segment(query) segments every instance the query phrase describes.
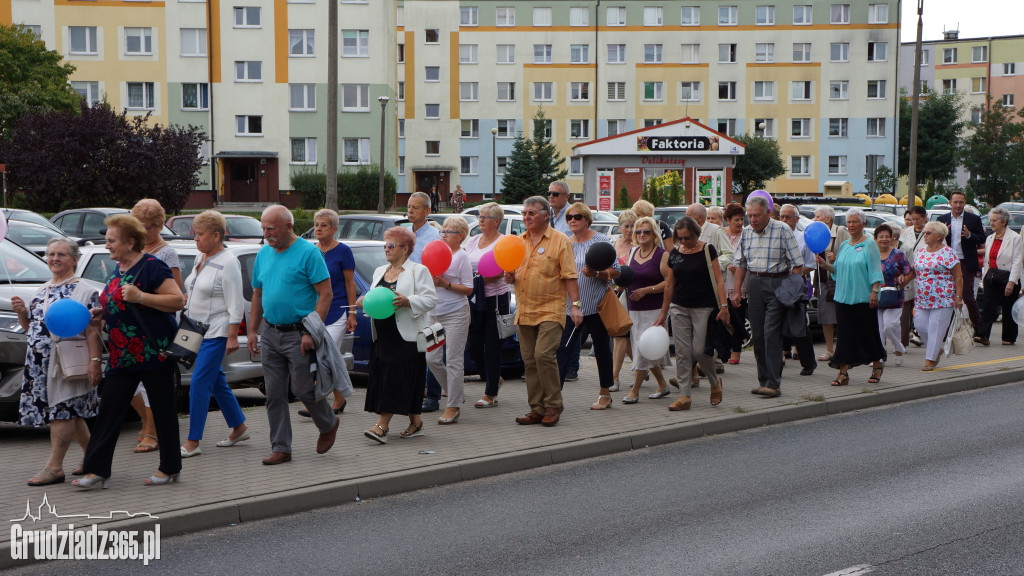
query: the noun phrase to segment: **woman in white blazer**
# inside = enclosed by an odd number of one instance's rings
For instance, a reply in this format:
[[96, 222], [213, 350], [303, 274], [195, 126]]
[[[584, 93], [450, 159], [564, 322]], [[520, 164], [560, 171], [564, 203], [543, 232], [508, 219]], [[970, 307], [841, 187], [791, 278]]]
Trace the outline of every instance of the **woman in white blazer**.
[[1015, 343], [1018, 333], [1018, 327], [1012, 316], [1012, 308], [1018, 297], [1022, 264], [1022, 251], [1024, 247], [1021, 236], [1008, 228], [1009, 214], [1004, 208], [994, 208], [989, 213], [990, 223], [994, 232], [986, 239], [982, 273], [983, 293], [979, 303], [981, 310], [981, 323], [975, 334], [975, 341], [988, 346], [993, 323], [1002, 306], [1002, 341], [1004, 345], [1011, 345]]
[[[393, 227], [384, 233], [386, 264], [376, 269], [373, 275], [372, 287], [384, 286], [396, 293], [393, 302], [395, 314], [385, 319], [372, 321], [372, 338], [368, 388], [364, 410], [379, 414], [375, 425], [363, 433], [365, 437], [382, 444], [387, 442], [390, 421], [394, 414], [409, 415], [410, 425], [400, 435], [401, 439], [423, 436], [421, 410], [425, 387], [426, 363], [425, 354], [418, 351], [416, 343], [417, 333], [428, 325], [428, 313], [436, 307], [437, 297], [430, 271], [424, 266], [408, 259], [416, 243], [415, 235], [409, 228]], [[356, 305], [362, 307], [363, 300], [361, 296]]]

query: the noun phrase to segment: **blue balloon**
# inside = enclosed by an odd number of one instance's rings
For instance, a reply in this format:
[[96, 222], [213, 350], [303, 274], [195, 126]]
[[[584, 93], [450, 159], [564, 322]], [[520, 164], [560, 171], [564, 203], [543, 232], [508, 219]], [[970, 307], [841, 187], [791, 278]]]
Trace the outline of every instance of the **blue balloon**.
[[831, 239], [831, 231], [827, 225], [819, 221], [815, 221], [808, 225], [804, 230], [804, 238], [807, 248], [812, 252], [816, 254], [824, 252], [827, 248]]
[[64, 338], [74, 337], [82, 333], [90, 323], [90, 312], [84, 304], [70, 298], [62, 298], [48, 306], [44, 318], [45, 324], [51, 334]]

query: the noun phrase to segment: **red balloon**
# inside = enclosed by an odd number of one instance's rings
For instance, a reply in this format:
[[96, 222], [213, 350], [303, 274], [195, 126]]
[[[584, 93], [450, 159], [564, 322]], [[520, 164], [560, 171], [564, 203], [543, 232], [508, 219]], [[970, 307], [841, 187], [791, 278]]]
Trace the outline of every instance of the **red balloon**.
[[435, 240], [428, 243], [424, 248], [421, 255], [421, 263], [428, 268], [432, 276], [438, 276], [444, 273], [448, 269], [451, 264], [452, 258], [451, 248], [442, 240]]

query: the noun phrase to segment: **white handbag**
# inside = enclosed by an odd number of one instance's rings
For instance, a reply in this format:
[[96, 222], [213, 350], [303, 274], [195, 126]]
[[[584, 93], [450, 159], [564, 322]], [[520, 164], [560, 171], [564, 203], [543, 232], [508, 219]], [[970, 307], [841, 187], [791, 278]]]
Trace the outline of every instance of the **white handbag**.
[[416, 338], [417, 348], [420, 353], [425, 353], [436, 349], [444, 345], [446, 340], [444, 327], [439, 323], [435, 323], [417, 332]]
[[971, 333], [969, 321], [964, 316], [961, 310], [956, 310], [946, 336], [944, 343], [944, 353], [948, 356], [950, 353], [958, 355], [964, 355], [970, 353], [974, 346], [974, 342]]

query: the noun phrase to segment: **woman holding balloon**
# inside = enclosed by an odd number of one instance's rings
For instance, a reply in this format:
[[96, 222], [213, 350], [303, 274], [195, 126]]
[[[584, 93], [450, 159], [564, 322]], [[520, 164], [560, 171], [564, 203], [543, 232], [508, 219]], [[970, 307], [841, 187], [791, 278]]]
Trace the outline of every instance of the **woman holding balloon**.
[[[47, 243], [46, 260], [53, 279], [42, 286], [28, 305], [18, 296], [11, 297], [11, 304], [26, 335], [27, 345], [20, 408], [21, 417], [18, 423], [24, 426], [44, 427], [49, 423], [51, 443], [50, 456], [44, 468], [27, 482], [29, 486], [45, 486], [65, 482], [63, 461], [72, 441], [76, 441], [85, 452], [90, 435], [84, 419], [95, 416], [99, 402], [95, 387], [100, 383], [101, 375], [102, 342], [97, 327], [89, 325], [90, 315], [87, 308], [99, 307], [98, 293], [74, 275], [80, 252], [77, 244], [65, 238], [53, 238]], [[61, 368], [57, 338], [66, 341], [72, 338], [87, 346], [89, 362], [86, 376], [66, 376]], [[72, 474], [82, 474], [80, 468]]]
[[437, 296], [430, 272], [424, 265], [408, 260], [415, 246], [415, 233], [410, 229], [398, 226], [388, 229], [384, 234], [386, 264], [377, 268], [373, 275], [372, 288], [355, 303], [371, 317], [372, 337], [369, 377], [364, 410], [379, 414], [375, 425], [363, 433], [365, 437], [382, 444], [388, 441], [389, 424], [394, 414], [408, 415], [410, 424], [400, 435], [401, 439], [423, 436], [421, 415], [425, 384], [426, 366], [425, 354], [417, 350], [416, 335], [427, 325], [428, 313], [435, 308]]

